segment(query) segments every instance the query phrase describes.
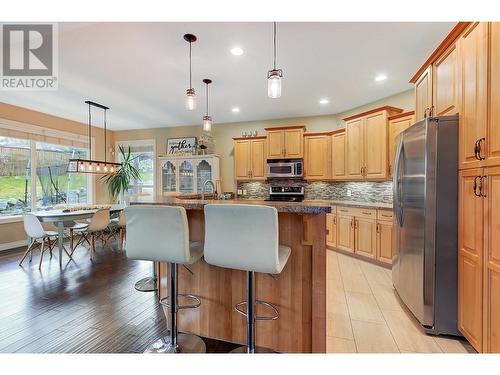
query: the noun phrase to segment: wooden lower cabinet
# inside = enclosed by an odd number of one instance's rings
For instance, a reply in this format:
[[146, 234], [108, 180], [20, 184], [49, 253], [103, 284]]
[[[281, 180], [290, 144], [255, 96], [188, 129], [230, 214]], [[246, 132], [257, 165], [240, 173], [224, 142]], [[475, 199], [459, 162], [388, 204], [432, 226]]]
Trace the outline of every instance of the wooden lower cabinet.
[[355, 253], [370, 258], [376, 258], [376, 220], [372, 219], [368, 219], [360, 217], [356, 217], [354, 229], [355, 229]]
[[485, 278], [484, 308], [485, 310], [485, 336], [483, 351], [490, 353], [500, 353], [500, 167], [493, 167], [491, 168], [486, 168], [484, 174], [485, 178], [484, 207], [485, 215], [484, 256], [485, 264], [484, 268]]
[[393, 223], [390, 221], [378, 221], [377, 224], [377, 260], [384, 263], [392, 264], [393, 250], [392, 239], [393, 227]]
[[342, 209], [339, 209], [337, 215], [337, 243], [336, 247], [342, 250], [350, 252], [354, 252], [354, 217], [347, 214], [338, 213]]
[[326, 240], [327, 246], [334, 247], [338, 246], [337, 245], [337, 218], [336, 214], [327, 214], [327, 219], [326, 217], [327, 223], [327, 236]]
[[353, 253], [368, 258], [376, 260], [381, 263], [388, 264], [392, 263], [393, 250], [392, 239], [392, 212], [385, 209], [380, 210], [370, 209], [358, 209], [338, 206], [332, 213], [327, 215], [327, 228], [329, 233], [326, 238], [327, 246], [333, 248]]
[[476, 350], [482, 352], [483, 310], [483, 217], [483, 198], [478, 195], [478, 182], [483, 173], [481, 169], [461, 171], [459, 179], [459, 227], [458, 250], [458, 301], [459, 305], [458, 318], [459, 329], [466, 338]]

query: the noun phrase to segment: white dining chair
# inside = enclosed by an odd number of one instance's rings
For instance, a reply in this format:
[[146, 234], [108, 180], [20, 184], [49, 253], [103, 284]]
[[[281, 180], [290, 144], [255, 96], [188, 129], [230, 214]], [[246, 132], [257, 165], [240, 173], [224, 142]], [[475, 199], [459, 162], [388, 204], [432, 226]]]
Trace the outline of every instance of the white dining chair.
[[[19, 263], [20, 267], [21, 266], [27, 255], [31, 253], [36, 247], [40, 247], [40, 254], [39, 269], [41, 269], [42, 262], [45, 251], [49, 251], [52, 258], [52, 250], [57, 241], [58, 233], [54, 231], [46, 231], [36, 216], [32, 214], [25, 214], [23, 219], [24, 223], [24, 228], [27, 235], [31, 240], [31, 242]], [[63, 245], [63, 249], [69, 257], [72, 260], [71, 253], [70, 255]], [[54, 240], [50, 238], [54, 236]]]
[[90, 255], [91, 261], [95, 252], [95, 242], [97, 237], [102, 234], [103, 231], [105, 231], [110, 223], [110, 209], [99, 209], [92, 217], [89, 222], [86, 226], [77, 227], [73, 228], [73, 232], [82, 235], [73, 249], [72, 248], [71, 256], [78, 246], [85, 240], [89, 245], [91, 254]]

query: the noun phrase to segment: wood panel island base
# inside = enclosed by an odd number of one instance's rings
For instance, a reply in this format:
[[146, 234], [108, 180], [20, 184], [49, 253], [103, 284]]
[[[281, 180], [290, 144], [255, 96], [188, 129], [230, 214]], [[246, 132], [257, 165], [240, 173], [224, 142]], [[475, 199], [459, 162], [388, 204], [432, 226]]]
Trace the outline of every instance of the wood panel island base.
[[[290, 353], [326, 353], [326, 213], [331, 212], [329, 203], [305, 202], [231, 201], [183, 200], [161, 197], [151, 200], [137, 200], [131, 204], [150, 204], [183, 206], [187, 211], [191, 241], [204, 241], [204, 205], [209, 203], [222, 204], [258, 204], [276, 207], [279, 214], [279, 232], [280, 244], [288, 246], [292, 249], [291, 256], [280, 275], [256, 273], [256, 299], [271, 303], [277, 307], [280, 317], [275, 321], [256, 321], [256, 344], [279, 352]], [[234, 311], [234, 305], [246, 298], [246, 275], [244, 271], [226, 269], [208, 265], [203, 259], [187, 269], [179, 266], [179, 293], [194, 294], [200, 297], [202, 304], [198, 309], [179, 310], [178, 323], [180, 332], [189, 332], [202, 336], [242, 344], [246, 343], [246, 318]], [[160, 298], [167, 297], [168, 264], [159, 264], [159, 280]], [[270, 315], [268, 311], [258, 304], [257, 315]], [[186, 303], [180, 298], [179, 304]]]

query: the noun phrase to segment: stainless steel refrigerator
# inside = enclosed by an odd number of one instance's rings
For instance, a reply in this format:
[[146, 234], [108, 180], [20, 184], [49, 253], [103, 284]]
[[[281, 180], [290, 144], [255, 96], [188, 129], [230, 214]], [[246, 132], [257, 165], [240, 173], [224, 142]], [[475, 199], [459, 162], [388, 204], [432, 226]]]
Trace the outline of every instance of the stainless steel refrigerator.
[[457, 329], [457, 222], [458, 186], [458, 115], [428, 118], [413, 125], [400, 134], [397, 142], [394, 165], [393, 190], [394, 215], [395, 227], [393, 241], [395, 252], [392, 269], [393, 283], [398, 295], [428, 333], [460, 335]]

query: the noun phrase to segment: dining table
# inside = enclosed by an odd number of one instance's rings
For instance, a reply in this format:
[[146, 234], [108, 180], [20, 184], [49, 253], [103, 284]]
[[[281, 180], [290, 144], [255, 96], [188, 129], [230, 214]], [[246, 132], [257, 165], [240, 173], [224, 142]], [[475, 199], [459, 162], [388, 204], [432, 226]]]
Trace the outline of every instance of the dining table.
[[[66, 208], [43, 210], [32, 212], [41, 222], [52, 222], [57, 229], [58, 235], [59, 265], [62, 268], [62, 258], [63, 246], [65, 223], [70, 223], [79, 220], [83, 220], [91, 218], [96, 213], [99, 208], [85, 209], [87, 208], [75, 209], [70, 206]], [[111, 216], [115, 216], [126, 207], [123, 205], [112, 205], [109, 207]], [[28, 238], [28, 245], [31, 241], [31, 238]]]

